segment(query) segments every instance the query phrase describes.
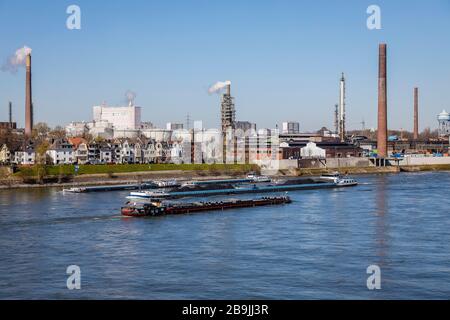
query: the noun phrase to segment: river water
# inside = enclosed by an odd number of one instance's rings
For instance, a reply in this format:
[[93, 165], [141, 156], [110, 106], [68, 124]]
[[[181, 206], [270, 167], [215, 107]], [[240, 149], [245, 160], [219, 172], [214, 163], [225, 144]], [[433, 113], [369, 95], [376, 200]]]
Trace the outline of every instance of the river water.
[[[0, 190], [0, 298], [65, 299], [361, 299], [450, 299], [450, 172], [384, 175], [358, 176], [359, 186], [352, 188], [290, 192], [293, 203], [288, 205], [154, 218], [122, 218], [118, 212], [128, 192], [114, 192], [83, 194], [62, 194], [58, 189]], [[78, 265], [81, 271], [81, 290], [68, 290], [66, 268], [70, 265]], [[381, 271], [381, 290], [367, 289], [368, 265], [378, 265]], [[239, 198], [250, 198], [256, 195], [246, 195]]]

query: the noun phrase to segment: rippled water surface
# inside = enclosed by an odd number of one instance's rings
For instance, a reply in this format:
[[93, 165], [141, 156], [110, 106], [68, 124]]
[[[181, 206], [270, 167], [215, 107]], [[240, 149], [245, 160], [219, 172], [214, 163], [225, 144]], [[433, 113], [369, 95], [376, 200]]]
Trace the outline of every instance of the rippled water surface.
[[[391, 299], [450, 299], [450, 172], [390, 175], [359, 176], [360, 185], [354, 188], [289, 192], [294, 203], [288, 205], [154, 218], [122, 218], [118, 212], [128, 192], [115, 192], [63, 195], [58, 189], [0, 190], [0, 298], [57, 299], [61, 298], [152, 299]], [[382, 290], [370, 291], [366, 285], [366, 267], [375, 264], [382, 269]], [[77, 264], [81, 269], [81, 290], [68, 291], [66, 267]]]

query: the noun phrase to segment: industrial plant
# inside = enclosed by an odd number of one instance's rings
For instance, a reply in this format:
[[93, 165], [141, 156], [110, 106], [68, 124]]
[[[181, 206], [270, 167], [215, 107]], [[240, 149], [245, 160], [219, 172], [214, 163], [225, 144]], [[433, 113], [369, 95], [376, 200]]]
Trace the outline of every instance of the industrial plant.
[[[58, 141], [52, 140], [47, 151], [49, 161], [54, 164], [91, 163], [148, 163], [161, 162], [184, 163], [251, 163], [281, 169], [290, 169], [314, 167], [391, 166], [403, 163], [445, 163], [448, 159], [448, 142], [450, 134], [450, 116], [445, 110], [438, 115], [438, 128], [439, 136], [434, 139], [419, 137], [419, 88], [413, 88], [413, 133], [406, 138], [388, 132], [388, 98], [387, 45], [383, 43], [378, 46], [378, 127], [373, 138], [355, 130], [349, 130], [346, 121], [347, 108], [346, 103], [346, 80], [343, 72], [340, 77], [338, 101], [334, 110], [334, 131], [324, 127], [316, 132], [300, 132], [300, 122], [288, 121], [281, 123], [281, 129], [257, 129], [256, 123], [236, 120], [238, 112], [231, 88], [232, 81], [217, 82], [208, 90], [211, 94], [220, 93], [219, 109], [221, 129], [207, 129], [200, 123], [189, 130], [189, 123], [184, 127], [183, 123], [168, 122], [165, 128], [157, 128], [150, 122], [145, 122], [141, 120], [142, 107], [135, 105], [135, 94], [127, 92], [128, 105], [120, 106], [96, 105], [92, 107], [92, 121], [74, 121], [65, 126], [65, 137]], [[25, 129], [19, 129], [12, 118], [12, 101], [8, 105], [9, 121], [0, 123], [1, 134], [13, 133], [23, 137], [22, 144], [13, 146], [3, 141], [0, 163], [32, 164], [36, 162], [36, 146], [34, 142], [34, 110], [32, 94], [32, 70], [31, 49], [24, 47], [18, 54], [18, 61], [25, 65]], [[428, 156], [439, 155], [439, 159]]]

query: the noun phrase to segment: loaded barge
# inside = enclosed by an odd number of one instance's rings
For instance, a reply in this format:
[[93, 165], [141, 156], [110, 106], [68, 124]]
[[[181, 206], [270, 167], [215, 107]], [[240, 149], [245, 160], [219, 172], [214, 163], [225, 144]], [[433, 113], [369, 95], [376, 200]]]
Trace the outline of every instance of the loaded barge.
[[237, 208], [242, 208], [273, 205], [278, 205], [291, 203], [291, 199], [286, 196], [282, 197], [265, 197], [257, 199], [243, 200], [230, 200], [211, 202], [200, 202], [176, 204], [163, 204], [162, 202], [158, 201], [150, 203], [129, 203], [124, 207], [121, 208], [121, 214], [125, 216], [134, 217], [157, 216], [177, 214], [186, 214], [205, 211], [223, 210]]
[[193, 185], [195, 186], [186, 186], [166, 192], [152, 192], [148, 191], [140, 192], [131, 192], [127, 199], [169, 199], [187, 197], [197, 197], [219, 195], [242, 194], [253, 193], [284, 192], [298, 190], [307, 190], [314, 189], [335, 188], [348, 187], [357, 185], [356, 180], [348, 178], [336, 177], [331, 178], [327, 177], [315, 179], [308, 178], [306, 179], [294, 179], [275, 184], [238, 186], [228, 184], [209, 186]]
[[67, 189], [63, 189], [63, 193], [80, 193], [101, 192], [110, 191], [137, 190], [160, 189], [169, 189], [184, 186], [199, 186], [229, 184], [241, 184], [245, 183], [268, 182], [271, 180], [265, 177], [255, 176], [253, 175], [243, 179], [234, 179], [212, 180], [205, 180], [193, 181], [183, 184], [183, 185], [175, 179], [169, 180], [164, 180], [150, 181], [134, 184], [110, 185], [97, 186], [85, 187], [75, 187]]
[[99, 192], [112, 191], [135, 190], [139, 190], [156, 188], [155, 184], [151, 183], [143, 183], [141, 184], [135, 184], [113, 185], [96, 186], [86, 187], [75, 187], [68, 189], [63, 189], [64, 194], [65, 193], [80, 193]]

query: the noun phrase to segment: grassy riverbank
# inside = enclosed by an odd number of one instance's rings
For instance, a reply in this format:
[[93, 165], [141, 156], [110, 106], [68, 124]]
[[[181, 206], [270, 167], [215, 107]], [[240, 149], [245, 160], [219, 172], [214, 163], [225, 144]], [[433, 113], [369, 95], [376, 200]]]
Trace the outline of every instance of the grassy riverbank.
[[52, 176], [65, 175], [105, 174], [127, 173], [140, 172], [165, 171], [181, 170], [182, 171], [207, 171], [211, 172], [232, 171], [240, 171], [245, 172], [259, 169], [256, 165], [236, 164], [153, 164], [115, 164], [113, 165], [79, 165], [76, 173], [74, 165], [44, 166], [19, 167], [19, 169], [15, 176], [38, 176], [40, 170], [45, 170], [45, 175]]

